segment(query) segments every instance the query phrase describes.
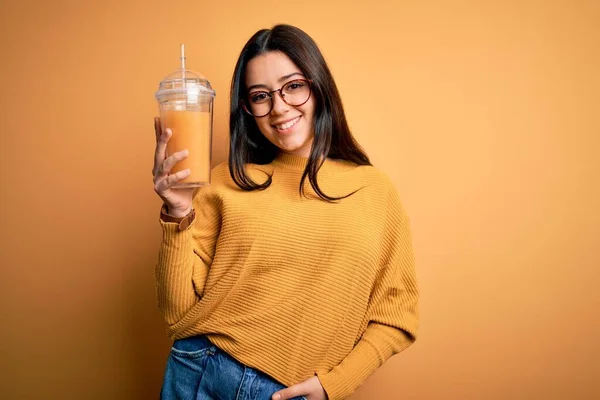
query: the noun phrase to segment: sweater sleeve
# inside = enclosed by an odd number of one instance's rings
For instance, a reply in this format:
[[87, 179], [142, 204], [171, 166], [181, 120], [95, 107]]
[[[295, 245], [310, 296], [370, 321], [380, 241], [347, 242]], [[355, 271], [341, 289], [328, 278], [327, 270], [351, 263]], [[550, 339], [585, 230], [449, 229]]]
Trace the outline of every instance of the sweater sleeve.
[[163, 234], [155, 271], [157, 290], [158, 307], [166, 323], [170, 327], [178, 323], [203, 295], [206, 279], [215, 251], [216, 244], [220, 231], [221, 222], [220, 203], [212, 188], [208, 186], [200, 189], [194, 198], [193, 205], [196, 212], [195, 221], [186, 229], [179, 232], [178, 224], [160, 220]]
[[391, 187], [387, 196], [386, 225], [382, 247], [381, 269], [379, 270], [372, 288], [367, 313], [368, 324], [360, 339], [349, 354], [336, 366], [328, 372], [317, 375], [330, 400], [344, 399], [349, 396], [371, 376], [386, 360], [410, 346], [415, 341], [418, 324], [418, 291], [415, 270], [409, 219], [406, 215], [395, 190]]

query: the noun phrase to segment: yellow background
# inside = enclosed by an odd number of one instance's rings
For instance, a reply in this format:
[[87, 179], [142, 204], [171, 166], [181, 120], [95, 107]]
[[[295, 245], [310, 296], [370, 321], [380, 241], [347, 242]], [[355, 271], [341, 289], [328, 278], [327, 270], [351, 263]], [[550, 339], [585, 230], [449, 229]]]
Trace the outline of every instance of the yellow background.
[[186, 1], [0, 1], [1, 86], [0, 149], [1, 302], [0, 357], [2, 399], [156, 399], [169, 346], [156, 306], [153, 270], [160, 238], [158, 215], [160, 202], [152, 187], [154, 93], [160, 80], [178, 67], [179, 43], [186, 43], [189, 67], [207, 76], [216, 90], [213, 165], [227, 157], [228, 93], [233, 66], [245, 41], [257, 30], [280, 22], [298, 25], [318, 42], [336, 78], [353, 132], [377, 166], [392, 176], [412, 220], [421, 292], [421, 328], [418, 342], [403, 354], [392, 358], [363, 385], [351, 399], [591, 399], [600, 396], [599, 234], [600, 138], [600, 3], [596, 1]]

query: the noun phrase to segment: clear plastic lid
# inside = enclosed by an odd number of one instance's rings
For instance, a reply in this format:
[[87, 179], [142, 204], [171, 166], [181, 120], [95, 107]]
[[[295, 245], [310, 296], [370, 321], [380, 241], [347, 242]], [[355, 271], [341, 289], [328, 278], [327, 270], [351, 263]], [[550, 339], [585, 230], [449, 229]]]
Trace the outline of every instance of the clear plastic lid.
[[207, 79], [197, 72], [187, 69], [180, 69], [165, 77], [159, 84], [159, 88], [155, 95], [156, 99], [160, 102], [167, 102], [175, 99], [185, 97], [189, 103], [204, 102], [212, 100], [215, 96], [215, 92]]

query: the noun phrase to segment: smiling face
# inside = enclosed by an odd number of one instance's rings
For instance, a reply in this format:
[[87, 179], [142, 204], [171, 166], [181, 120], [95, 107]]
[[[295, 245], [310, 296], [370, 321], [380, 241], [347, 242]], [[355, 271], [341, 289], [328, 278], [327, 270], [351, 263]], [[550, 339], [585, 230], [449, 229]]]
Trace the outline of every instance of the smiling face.
[[[291, 154], [305, 157], [309, 156], [314, 136], [314, 126], [313, 122], [315, 103], [314, 97], [310, 96], [307, 102], [299, 106], [291, 106], [284, 102], [279, 93], [275, 91], [272, 95], [273, 106], [270, 113], [262, 117], [254, 117], [261, 133], [274, 145], [284, 152]], [[245, 83], [250, 97], [257, 92], [270, 92], [278, 89], [288, 82], [298, 79], [306, 78], [288, 56], [278, 51], [271, 51], [258, 56], [248, 62], [245, 75]]]

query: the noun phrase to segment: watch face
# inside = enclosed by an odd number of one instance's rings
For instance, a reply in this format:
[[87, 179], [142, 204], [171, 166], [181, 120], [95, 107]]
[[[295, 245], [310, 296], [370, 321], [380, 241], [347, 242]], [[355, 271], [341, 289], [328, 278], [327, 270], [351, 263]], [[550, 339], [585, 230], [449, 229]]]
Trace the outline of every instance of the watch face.
[[190, 213], [180, 222], [179, 226], [179, 230], [182, 231], [188, 228], [193, 222], [195, 218], [195, 211], [192, 209]]

